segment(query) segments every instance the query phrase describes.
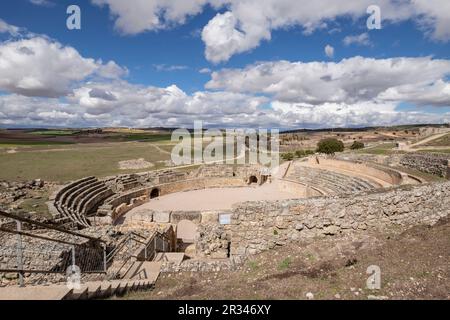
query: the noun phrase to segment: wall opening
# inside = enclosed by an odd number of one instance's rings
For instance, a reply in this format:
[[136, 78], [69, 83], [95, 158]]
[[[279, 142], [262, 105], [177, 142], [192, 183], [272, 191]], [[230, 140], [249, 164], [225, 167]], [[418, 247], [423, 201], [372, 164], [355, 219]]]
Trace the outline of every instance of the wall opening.
[[193, 222], [189, 220], [181, 220], [177, 225], [177, 244], [178, 252], [184, 252], [186, 257], [191, 258], [195, 257], [196, 253], [196, 248], [195, 241], [197, 233], [197, 225]]
[[184, 244], [185, 243], [191, 244], [195, 242], [195, 239], [197, 231], [197, 225], [193, 222], [189, 220], [181, 220], [177, 225], [177, 239], [182, 240]]
[[156, 188], [152, 190], [150, 194], [150, 199], [154, 199], [159, 197], [160, 195], [160, 190], [157, 188]]
[[258, 182], [258, 178], [255, 176], [250, 176], [249, 180], [249, 184], [257, 184]]

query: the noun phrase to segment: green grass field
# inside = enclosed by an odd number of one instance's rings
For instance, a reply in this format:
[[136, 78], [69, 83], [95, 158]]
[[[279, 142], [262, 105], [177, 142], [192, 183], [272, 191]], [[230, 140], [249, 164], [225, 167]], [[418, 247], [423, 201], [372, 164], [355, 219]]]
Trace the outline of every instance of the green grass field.
[[429, 143], [424, 144], [424, 146], [442, 147], [446, 147], [446, 146], [450, 147], [450, 134], [448, 134], [442, 137], [428, 142]]
[[11, 147], [32, 146], [45, 146], [64, 145], [70, 145], [75, 143], [73, 142], [52, 141], [14, 141], [0, 140], [0, 147]]
[[77, 132], [78, 131], [68, 130], [44, 130], [40, 131], [33, 131], [28, 134], [30, 134], [34, 135], [51, 136], [70, 136]]
[[369, 154], [381, 155], [385, 155], [391, 153], [396, 146], [394, 143], [387, 143], [379, 145], [378, 145], [374, 147], [364, 148], [366, 149], [360, 149], [356, 151], [356, 153]]
[[118, 143], [100, 144], [84, 144], [70, 145], [64, 148], [26, 148], [18, 149], [16, 153], [9, 154], [5, 152], [0, 153], [0, 162], [1, 166], [0, 175], [0, 180], [28, 180], [40, 178], [48, 181], [65, 182], [92, 175], [99, 177], [124, 173], [140, 172], [146, 170], [120, 170], [117, 163], [120, 161], [142, 158], [154, 164], [153, 170], [163, 168], [163, 165], [157, 161], [170, 160], [170, 154], [160, 152], [148, 143], [144, 142], [134, 142], [126, 143], [116, 142]]
[[450, 153], [450, 148], [448, 149], [426, 149], [418, 150], [418, 152], [436, 153]]

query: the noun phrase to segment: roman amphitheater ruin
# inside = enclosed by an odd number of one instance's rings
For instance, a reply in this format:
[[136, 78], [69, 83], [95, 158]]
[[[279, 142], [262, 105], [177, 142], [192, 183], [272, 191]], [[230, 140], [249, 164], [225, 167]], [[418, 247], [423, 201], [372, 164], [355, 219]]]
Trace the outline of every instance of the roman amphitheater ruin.
[[[0, 240], [5, 244], [1, 249], [1, 271], [12, 274], [10, 281], [1, 284], [7, 287], [15, 286], [21, 282], [29, 288], [45, 284], [53, 284], [51, 293], [53, 298], [85, 298], [107, 296], [122, 291], [148, 288], [153, 285], [161, 272], [202, 271], [216, 271], [225, 272], [239, 268], [248, 257], [304, 238], [329, 237], [344, 233], [354, 233], [391, 228], [403, 228], [419, 224], [432, 225], [450, 213], [450, 182], [429, 182], [425, 178], [409, 173], [411, 168], [450, 179], [450, 170], [448, 158], [419, 154], [381, 156], [345, 153], [334, 156], [315, 155], [299, 160], [286, 162], [272, 171], [260, 166], [206, 165], [190, 170], [163, 170], [99, 178], [87, 177], [60, 187], [47, 202], [54, 219], [42, 230], [42, 223], [23, 218], [19, 221], [22, 228], [14, 233], [17, 217], [3, 211], [1, 230], [10, 232]], [[69, 290], [65, 284], [67, 280], [66, 269], [73, 264], [80, 268], [83, 286]], [[16, 246], [17, 235], [21, 236], [24, 248], [18, 261]], [[20, 278], [14, 276], [16, 268], [21, 269]], [[41, 274], [41, 270], [51, 270], [48, 274]]]

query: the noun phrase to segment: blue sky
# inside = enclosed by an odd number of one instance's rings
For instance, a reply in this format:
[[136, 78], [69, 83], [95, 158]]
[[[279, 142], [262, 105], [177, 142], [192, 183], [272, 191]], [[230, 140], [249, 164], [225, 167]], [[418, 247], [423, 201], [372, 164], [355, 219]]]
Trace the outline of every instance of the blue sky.
[[[128, 5], [138, 7], [134, 16], [116, 0], [63, 1], [19, 0], [0, 2], [0, 18], [7, 27], [0, 28], [0, 53], [13, 47], [48, 50], [55, 42], [61, 47], [54, 52], [63, 65], [31, 55], [27, 61], [3, 53], [4, 59], [9, 59], [5, 65], [15, 64], [15, 74], [8, 67], [0, 68], [6, 79], [0, 83], [0, 124], [4, 126], [49, 125], [56, 121], [69, 126], [130, 126], [173, 125], [188, 126], [191, 121], [199, 118], [214, 126], [245, 126], [312, 127], [379, 125], [412, 122], [448, 122], [450, 118], [450, 31], [446, 31], [450, 17], [441, 12], [449, 8], [448, 1], [435, 0], [433, 6], [411, 4], [405, 0], [405, 7], [396, 7], [395, 1], [381, 1], [382, 30], [368, 30], [365, 23], [369, 15], [357, 4], [322, 14], [318, 11], [321, 4], [325, 10], [330, 7], [330, 0], [318, 1], [318, 7], [310, 9], [298, 8], [299, 1], [283, 1], [283, 7], [277, 8], [277, 1], [268, 1], [274, 8], [269, 12], [255, 0], [245, 0], [253, 11], [251, 15], [233, 0], [227, 1], [185, 0], [193, 5], [189, 8], [178, 8], [175, 2], [156, 0], [130, 0]], [[81, 9], [82, 30], [67, 30], [66, 25], [66, 7], [76, 3]], [[80, 76], [60, 76], [65, 72], [74, 72], [64, 62], [64, 48], [73, 48], [79, 55], [72, 64], [84, 70]], [[110, 60], [115, 64], [114, 75], [99, 75]], [[18, 111], [32, 110], [34, 117], [17, 117]], [[279, 72], [270, 78], [259, 70], [264, 67], [270, 73]], [[37, 70], [27, 71], [26, 66], [44, 64]], [[333, 55], [326, 55], [325, 46], [333, 47]], [[62, 87], [55, 90], [52, 76]], [[21, 28], [19, 34], [9, 31], [12, 27]], [[333, 85], [322, 79], [331, 76]], [[147, 5], [155, 5], [155, 10], [146, 10]], [[258, 23], [252, 22], [252, 16], [258, 16]], [[140, 115], [127, 117], [129, 111]], [[156, 16], [158, 23], [149, 23]], [[119, 25], [120, 18], [128, 23]], [[315, 63], [322, 64], [316, 71]], [[286, 9], [286, 22], [282, 19]]]

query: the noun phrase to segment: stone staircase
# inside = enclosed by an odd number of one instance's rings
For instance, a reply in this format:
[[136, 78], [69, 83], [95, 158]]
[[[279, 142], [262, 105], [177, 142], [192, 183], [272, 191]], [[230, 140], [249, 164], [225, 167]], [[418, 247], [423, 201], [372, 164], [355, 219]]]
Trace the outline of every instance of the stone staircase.
[[[174, 232], [172, 227], [165, 227], [163, 231], [153, 230], [143, 230], [139, 233], [130, 232], [123, 236], [114, 246], [103, 240], [73, 231], [66, 230], [0, 211], [0, 216], [37, 226], [46, 229], [44, 234], [35, 232], [36, 234], [26, 233], [27, 238], [31, 238], [32, 242], [21, 239], [20, 262], [17, 262], [17, 256], [13, 256], [11, 260], [11, 266], [4, 267], [2, 262], [0, 271], [20, 274], [24, 275], [28, 273], [39, 275], [44, 274], [55, 274], [48, 282], [34, 281], [23, 281], [23, 276], [18, 283], [24, 287], [6, 287], [0, 288], [0, 300], [55, 300], [100, 299], [123, 294], [130, 291], [150, 289], [154, 286], [160, 274], [163, 261], [156, 261], [156, 257], [162, 257], [165, 253], [170, 254], [173, 249]], [[81, 273], [81, 288], [71, 289], [64, 283], [67, 279], [66, 271], [75, 261]], [[3, 243], [0, 247], [0, 252], [5, 251], [4, 245], [8, 246], [7, 250], [13, 252], [17, 247], [17, 238], [13, 236], [9, 243], [0, 237]], [[38, 264], [34, 263], [38, 258], [44, 262]], [[27, 253], [33, 253], [29, 258]], [[49, 244], [53, 246], [49, 251]]]
[[[71, 289], [65, 284], [46, 285], [28, 286], [23, 288], [17, 287], [8, 287], [0, 289], [0, 300], [79, 300], [102, 299], [108, 298], [114, 296], [120, 296], [129, 292], [149, 290], [153, 288], [161, 272], [162, 260], [163, 253], [159, 253], [155, 256], [153, 261], [141, 261], [136, 259], [144, 249], [141, 247], [133, 247], [135, 253], [130, 258], [123, 260], [118, 257], [118, 264], [123, 271], [116, 274], [113, 265], [108, 272], [115, 275], [114, 279], [99, 281], [87, 281], [83, 283], [79, 289]], [[122, 265], [125, 260], [126, 264]]]
[[[150, 273], [148, 279], [126, 279], [107, 281], [88, 282], [81, 285], [81, 289], [69, 289], [66, 285], [32, 286], [23, 288], [13, 287], [2, 288], [0, 291], [0, 300], [80, 300], [103, 299], [115, 296], [121, 296], [129, 292], [149, 290], [153, 288], [160, 271], [155, 269], [154, 272]], [[152, 270], [157, 267], [153, 267]]]
[[81, 284], [81, 287], [77, 289], [70, 289], [66, 284], [50, 285], [28, 286], [23, 288], [17, 287], [8, 287], [0, 289], [0, 301], [5, 300], [80, 300], [103, 299], [115, 296], [121, 296], [127, 293], [137, 291], [143, 291], [153, 289], [160, 274], [162, 262], [146, 261], [135, 261], [122, 279], [99, 281], [89, 281]]

